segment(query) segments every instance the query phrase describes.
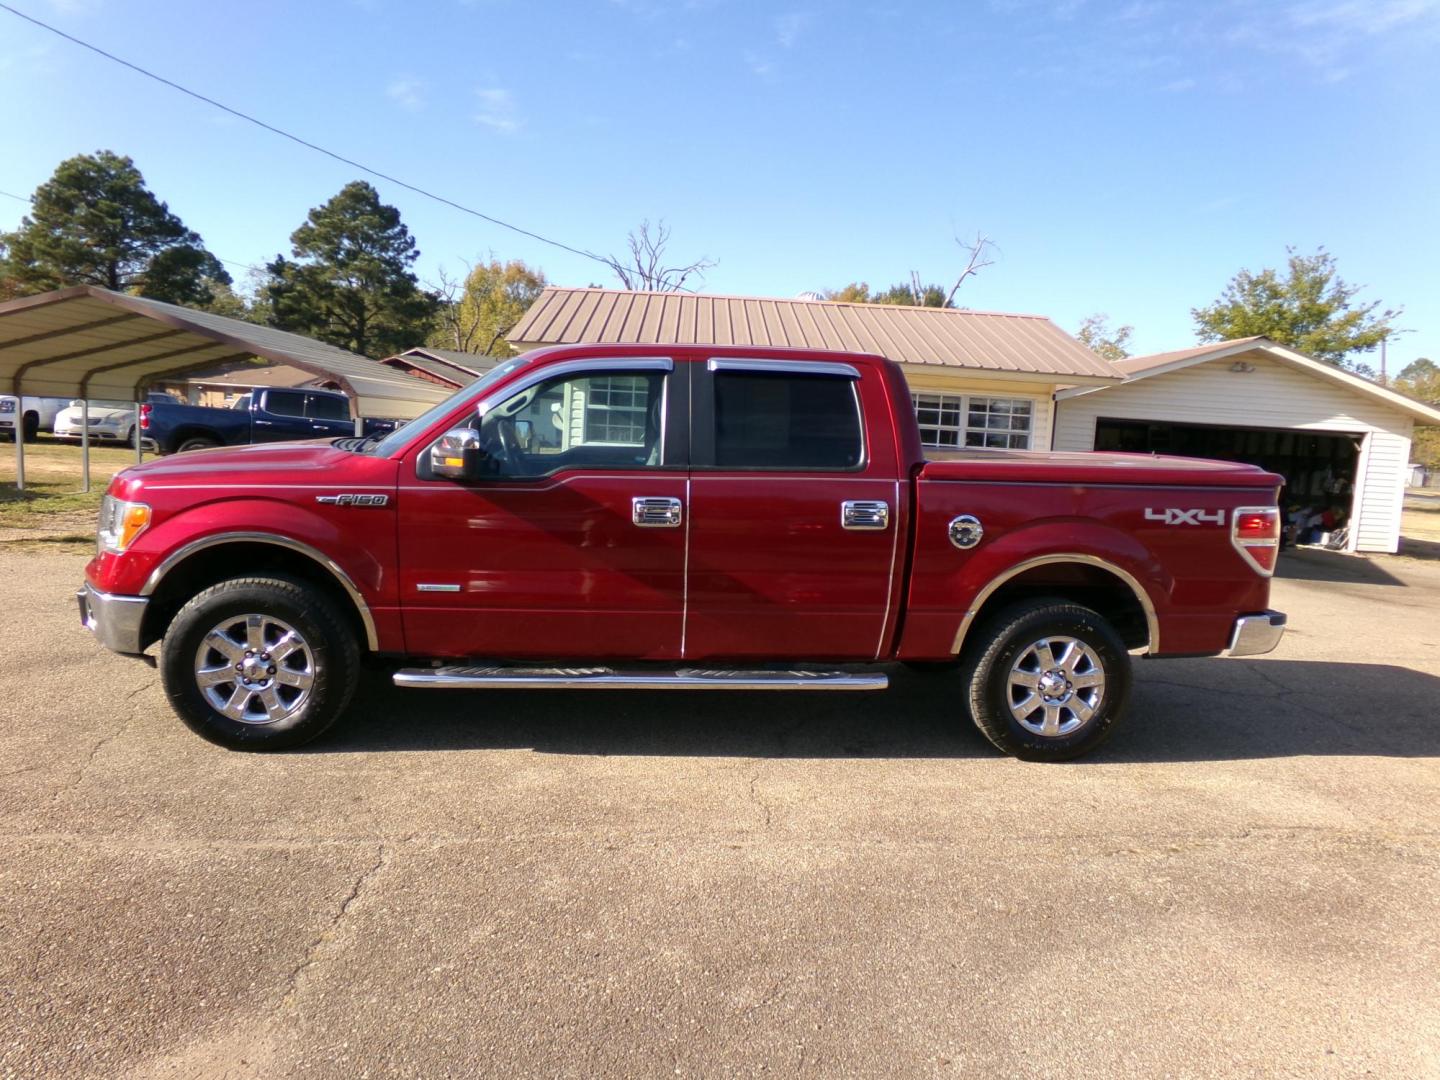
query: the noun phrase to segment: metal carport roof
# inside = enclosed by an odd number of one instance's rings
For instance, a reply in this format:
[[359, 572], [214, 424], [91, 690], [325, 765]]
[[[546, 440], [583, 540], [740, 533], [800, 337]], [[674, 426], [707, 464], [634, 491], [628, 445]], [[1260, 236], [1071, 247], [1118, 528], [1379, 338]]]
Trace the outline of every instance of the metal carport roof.
[[0, 391], [21, 395], [134, 400], [151, 380], [207, 369], [221, 362], [254, 356], [284, 363], [333, 380], [352, 398], [352, 410], [359, 416], [411, 419], [450, 394], [443, 387], [403, 374], [376, 361], [303, 336], [223, 316], [89, 286], [77, 286], [0, 303]]

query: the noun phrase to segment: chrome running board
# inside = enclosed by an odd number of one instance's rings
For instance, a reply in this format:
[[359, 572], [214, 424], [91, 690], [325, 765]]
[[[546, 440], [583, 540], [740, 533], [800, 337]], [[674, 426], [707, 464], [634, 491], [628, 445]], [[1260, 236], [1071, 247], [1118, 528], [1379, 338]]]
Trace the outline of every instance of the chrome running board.
[[403, 668], [392, 678], [397, 687], [453, 689], [602, 689], [625, 690], [739, 690], [743, 691], [800, 690], [876, 691], [888, 687], [888, 677], [883, 674], [860, 674], [830, 670], [797, 670], [783, 671], [682, 668], [674, 670], [618, 670], [602, 666], [563, 668], [507, 666], [447, 666], [434, 668]]

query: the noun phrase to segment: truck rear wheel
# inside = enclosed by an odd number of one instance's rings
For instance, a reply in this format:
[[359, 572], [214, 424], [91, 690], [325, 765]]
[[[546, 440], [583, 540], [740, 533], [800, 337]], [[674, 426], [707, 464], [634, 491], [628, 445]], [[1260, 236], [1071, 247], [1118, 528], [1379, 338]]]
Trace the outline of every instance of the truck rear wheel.
[[218, 447], [219, 443], [212, 438], [201, 436], [193, 436], [182, 441], [178, 446], [176, 452], [181, 453]]
[[1003, 610], [974, 633], [962, 670], [971, 716], [983, 735], [1000, 750], [1027, 761], [1065, 761], [1092, 752], [1112, 735], [1126, 712], [1131, 684], [1131, 660], [1121, 638], [1103, 617], [1089, 608], [1057, 599], [1026, 602]]
[[206, 589], [188, 602], [172, 620], [161, 646], [160, 667], [164, 688], [173, 708], [188, 727], [208, 740], [234, 750], [274, 750], [297, 746], [318, 737], [337, 720], [349, 703], [359, 671], [359, 649], [354, 633], [327, 597], [295, 580], [278, 576], [231, 579]]

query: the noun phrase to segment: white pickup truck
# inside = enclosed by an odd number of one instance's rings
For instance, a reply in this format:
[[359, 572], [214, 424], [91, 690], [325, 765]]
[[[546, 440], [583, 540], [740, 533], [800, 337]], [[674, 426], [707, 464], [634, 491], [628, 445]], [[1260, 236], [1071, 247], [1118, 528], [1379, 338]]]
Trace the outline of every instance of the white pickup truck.
[[25, 441], [33, 441], [40, 430], [52, 430], [58, 413], [70, 403], [68, 398], [24, 396], [23, 400], [11, 395], [2, 395], [0, 399], [0, 437], [14, 438], [17, 422], [21, 427]]

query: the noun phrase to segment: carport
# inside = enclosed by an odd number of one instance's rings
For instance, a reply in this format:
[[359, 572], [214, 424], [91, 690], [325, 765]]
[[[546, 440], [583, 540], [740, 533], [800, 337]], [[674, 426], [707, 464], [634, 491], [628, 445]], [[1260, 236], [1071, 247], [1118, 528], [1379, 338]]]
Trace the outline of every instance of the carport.
[[[232, 361], [257, 358], [288, 364], [331, 380], [349, 396], [358, 431], [361, 417], [411, 419], [448, 396], [449, 390], [408, 376], [364, 357], [304, 336], [201, 311], [88, 286], [77, 286], [0, 303], [0, 386], [23, 401], [16, 419], [17, 487], [24, 488], [23, 395], [77, 398], [86, 403], [87, 422], [82, 430], [85, 488], [89, 489], [88, 401], [92, 399], [135, 400], [137, 411], [148, 385], [157, 379], [180, 377]], [[137, 437], [137, 461], [142, 456]]]
[[1057, 392], [1053, 444], [1057, 450], [1113, 450], [1219, 458], [1256, 464], [1286, 477], [1285, 506], [1332, 515], [1345, 523], [1334, 542], [1348, 551], [1396, 552], [1412, 432], [1416, 424], [1440, 425], [1440, 410], [1260, 336], [1119, 361], [1116, 365], [1126, 376], [1124, 383], [1102, 388], [1078, 387]]

